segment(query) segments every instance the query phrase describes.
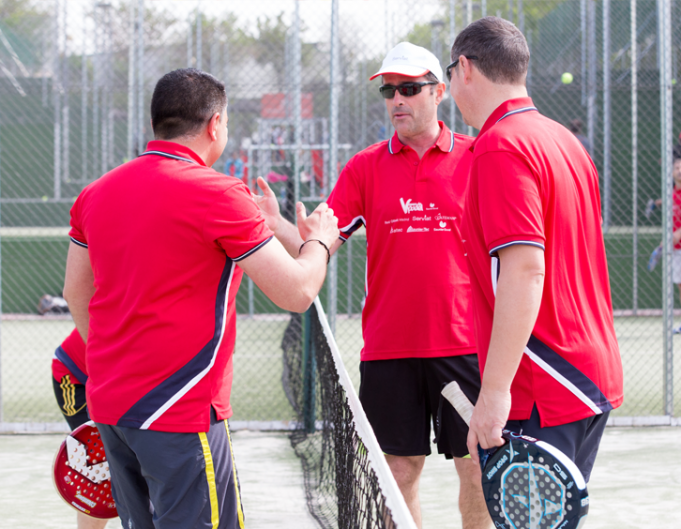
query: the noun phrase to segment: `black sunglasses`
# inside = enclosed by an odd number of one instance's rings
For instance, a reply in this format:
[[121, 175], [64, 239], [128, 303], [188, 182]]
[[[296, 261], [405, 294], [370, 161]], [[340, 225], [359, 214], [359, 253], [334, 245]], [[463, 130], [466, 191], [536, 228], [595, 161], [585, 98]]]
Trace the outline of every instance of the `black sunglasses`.
[[[448, 80], [451, 81], [451, 73], [454, 68], [458, 65], [459, 61], [458, 57], [454, 62], [447, 66], [446, 71], [446, 75]], [[467, 59], [472, 60], [479, 60], [477, 56], [465, 56]]]
[[379, 90], [384, 99], [393, 99], [397, 90], [402, 96], [411, 97], [421, 92], [423, 87], [429, 85], [437, 85], [439, 82], [432, 81], [428, 82], [407, 82], [397, 86], [388, 84], [380, 86]]

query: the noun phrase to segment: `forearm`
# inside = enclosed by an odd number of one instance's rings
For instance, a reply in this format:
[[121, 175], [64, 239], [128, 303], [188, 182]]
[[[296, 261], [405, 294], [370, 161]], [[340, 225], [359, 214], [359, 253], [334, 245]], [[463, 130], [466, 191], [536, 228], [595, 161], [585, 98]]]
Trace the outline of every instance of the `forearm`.
[[298, 228], [292, 223], [280, 216], [276, 227], [274, 231], [275, 236], [284, 247], [289, 254], [294, 258], [298, 257], [300, 247], [304, 242], [301, 237]]
[[482, 388], [487, 392], [508, 392], [517, 370], [537, 317], [541, 300], [544, 280], [543, 253], [541, 253], [542, 260], [504, 259], [503, 253], [501, 259], [501, 270], [497, 285], [492, 333], [485, 367]]

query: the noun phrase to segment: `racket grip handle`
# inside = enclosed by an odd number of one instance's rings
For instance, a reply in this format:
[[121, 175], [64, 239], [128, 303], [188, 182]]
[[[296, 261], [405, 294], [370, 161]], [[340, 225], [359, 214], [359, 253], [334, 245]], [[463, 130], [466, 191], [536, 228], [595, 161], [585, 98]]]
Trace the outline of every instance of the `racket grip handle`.
[[443, 396], [447, 399], [456, 410], [467, 425], [470, 425], [470, 421], [473, 413], [474, 406], [465, 395], [456, 381], [452, 381], [443, 388], [441, 392]]

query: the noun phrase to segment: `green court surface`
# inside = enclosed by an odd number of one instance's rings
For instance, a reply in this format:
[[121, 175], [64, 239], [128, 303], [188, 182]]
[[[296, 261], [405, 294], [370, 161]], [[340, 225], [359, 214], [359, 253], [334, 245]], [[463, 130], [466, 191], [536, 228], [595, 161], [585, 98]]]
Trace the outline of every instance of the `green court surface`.
[[[591, 503], [586, 529], [678, 529], [678, 510], [681, 503], [681, 460], [673, 456], [681, 438], [681, 429], [669, 427], [649, 428], [607, 428], [589, 487]], [[284, 433], [241, 431], [233, 434], [234, 452], [237, 462], [248, 529], [312, 529], [317, 526], [307, 512], [300, 465]], [[63, 436], [52, 434], [38, 435], [0, 435], [0, 528], [31, 529], [37, 528], [62, 529], [75, 528], [75, 513], [58, 496], [51, 482], [51, 467], [54, 454]], [[458, 483], [452, 462], [435, 455], [428, 457], [421, 482], [421, 498], [424, 529], [461, 529], [457, 505]], [[118, 519], [109, 522], [108, 529], [122, 529]]]
[[[19, 317], [4, 316], [0, 328], [2, 343], [2, 379], [3, 423], [63, 423], [55, 404], [50, 373], [50, 360], [55, 349], [74, 327], [69, 318]], [[234, 382], [232, 395], [233, 421], [277, 422], [279, 427], [295, 418], [281, 385], [282, 367], [281, 341], [289, 315], [257, 315], [253, 318], [239, 317], [237, 324], [237, 340], [234, 358]], [[623, 406], [614, 412], [612, 416], [664, 416], [663, 399], [662, 319], [658, 316], [616, 317], [615, 324], [622, 355], [625, 375], [625, 400]], [[336, 337], [348, 371], [357, 388], [359, 383], [359, 354], [361, 347], [361, 319], [342, 316], [336, 321]], [[675, 364], [675, 410], [681, 410], [681, 363], [678, 352]], [[681, 351], [681, 335], [673, 338]]]

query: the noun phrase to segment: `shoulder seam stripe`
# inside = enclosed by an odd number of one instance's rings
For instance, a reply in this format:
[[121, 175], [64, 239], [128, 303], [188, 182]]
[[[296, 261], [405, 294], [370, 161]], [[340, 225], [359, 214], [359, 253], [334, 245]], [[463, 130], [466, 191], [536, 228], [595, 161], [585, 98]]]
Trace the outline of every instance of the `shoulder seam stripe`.
[[545, 246], [539, 243], [533, 241], [517, 240], [519, 241], [514, 241], [500, 245], [494, 248], [489, 251], [489, 255], [492, 256], [496, 253], [501, 249], [514, 245], [527, 245], [534, 246], [540, 248], [545, 251]]
[[88, 245], [80, 241], [79, 241], [72, 237], [70, 237], [70, 240], [74, 243], [79, 246], [87, 249], [88, 247]]
[[231, 259], [236, 262], [237, 262], [249, 256], [261, 248], [266, 244], [271, 241], [274, 236], [270, 236], [265, 240], [260, 243], [245, 253], [238, 257]]

